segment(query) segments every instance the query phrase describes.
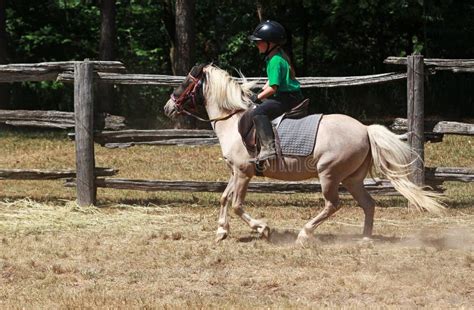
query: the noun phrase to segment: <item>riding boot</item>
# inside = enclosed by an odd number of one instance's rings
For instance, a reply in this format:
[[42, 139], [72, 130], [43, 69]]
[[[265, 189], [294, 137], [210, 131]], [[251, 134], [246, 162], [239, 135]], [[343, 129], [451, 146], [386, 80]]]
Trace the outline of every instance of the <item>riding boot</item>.
[[257, 139], [260, 143], [260, 151], [257, 158], [257, 162], [264, 161], [268, 159], [272, 159], [276, 157], [275, 143], [275, 139], [272, 124], [269, 118], [265, 115], [257, 115], [253, 117], [256, 130]]

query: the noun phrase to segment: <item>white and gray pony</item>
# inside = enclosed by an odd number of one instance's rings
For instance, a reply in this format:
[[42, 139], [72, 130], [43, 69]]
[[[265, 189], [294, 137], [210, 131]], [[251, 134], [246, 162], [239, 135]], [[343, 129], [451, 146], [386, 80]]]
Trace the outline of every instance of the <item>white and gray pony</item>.
[[[341, 182], [362, 208], [365, 215], [363, 234], [367, 238], [372, 235], [375, 203], [373, 199], [365, 188], [363, 182], [370, 169], [374, 167], [389, 179], [396, 190], [406, 198], [415, 208], [435, 213], [442, 213], [444, 207], [437, 199], [439, 195], [421, 188], [409, 180], [412, 153], [407, 144], [401, 141], [399, 137], [381, 125], [371, 125], [367, 126], [348, 116], [339, 114], [323, 115], [319, 127], [314, 151], [309, 157], [286, 157], [268, 161], [262, 175], [270, 178], [294, 181], [319, 178], [325, 203], [324, 209], [315, 217], [305, 224], [297, 236], [297, 243], [305, 243], [310, 239], [314, 230], [340, 208], [338, 189]], [[253, 218], [243, 210], [243, 206], [249, 182], [256, 174], [256, 165], [250, 162], [251, 156], [245, 147], [238, 129], [238, 122], [245, 111], [251, 107], [252, 103], [249, 99], [254, 84], [245, 82], [241, 85], [225, 71], [212, 65], [200, 65], [193, 68], [180, 86], [175, 89], [164, 109], [167, 116], [172, 118], [181, 113], [196, 116], [192, 111], [200, 107], [204, 107], [219, 141], [223, 156], [230, 170], [230, 180], [220, 199], [220, 209], [216, 241], [221, 241], [229, 235], [228, 205], [231, 203], [233, 210], [245, 223], [265, 237], [269, 237], [270, 229], [264, 221]]]

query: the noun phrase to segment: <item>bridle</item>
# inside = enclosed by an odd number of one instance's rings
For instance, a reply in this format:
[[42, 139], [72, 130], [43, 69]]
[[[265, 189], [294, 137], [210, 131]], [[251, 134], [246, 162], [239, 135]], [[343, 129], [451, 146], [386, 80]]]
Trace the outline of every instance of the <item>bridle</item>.
[[185, 109], [184, 104], [187, 100], [191, 99], [191, 108], [194, 113], [197, 109], [197, 105], [196, 100], [198, 90], [202, 86], [203, 82], [202, 80], [204, 75], [203, 70], [202, 68], [196, 77], [188, 73], [187, 78], [191, 79], [192, 81], [178, 97], [176, 97], [173, 92], [171, 95], [171, 99], [175, 104], [178, 114], [182, 114], [184, 112], [189, 112]]
[[[237, 113], [242, 111], [241, 110], [237, 110], [228, 115], [212, 119], [206, 119], [202, 118], [195, 114], [199, 103], [197, 100], [199, 90], [203, 91], [204, 80], [205, 76], [203, 67], [195, 77], [191, 73], [188, 73], [187, 78], [191, 79], [191, 82], [177, 98], [173, 92], [170, 97], [174, 103], [178, 115], [185, 114], [194, 118], [201, 121], [206, 122], [215, 123], [219, 121], [227, 120]], [[187, 110], [184, 105], [191, 98], [190, 110]], [[204, 106], [206, 105], [206, 101], [202, 93], [203, 100], [202, 105]]]

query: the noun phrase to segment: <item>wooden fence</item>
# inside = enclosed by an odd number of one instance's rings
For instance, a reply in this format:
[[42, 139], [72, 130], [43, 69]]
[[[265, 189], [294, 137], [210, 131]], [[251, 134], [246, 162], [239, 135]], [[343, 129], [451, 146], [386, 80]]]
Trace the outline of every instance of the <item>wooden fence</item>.
[[470, 59], [461, 60], [461, 59], [448, 60], [442, 59], [424, 59], [422, 55], [414, 55], [407, 57], [388, 57], [383, 63], [392, 64], [403, 65], [407, 67], [407, 135], [408, 142], [414, 152], [414, 165], [411, 178], [414, 183], [420, 185], [425, 185], [424, 152], [425, 133], [424, 126], [425, 122], [424, 111], [424, 78], [427, 66], [431, 70], [450, 70], [454, 72], [474, 72], [474, 60]]
[[[49, 178], [62, 178], [75, 176], [76, 180], [67, 181], [67, 186], [76, 186], [78, 204], [83, 205], [96, 204], [96, 187], [137, 189], [144, 190], [169, 190], [222, 191], [226, 183], [212, 182], [106, 179], [96, 177], [113, 175], [117, 172], [109, 168], [96, 168], [94, 156], [94, 140], [107, 147], [125, 147], [137, 144], [160, 144], [164, 145], [175, 144], [213, 144], [217, 141], [212, 131], [181, 131], [171, 130], [149, 131], [126, 130], [110, 132], [104, 131], [93, 134], [94, 113], [93, 104], [94, 100], [93, 85], [96, 81], [119, 84], [177, 86], [183, 81], [184, 77], [156, 75], [123, 74], [124, 66], [118, 62], [96, 62], [86, 60], [82, 62], [59, 62], [55, 63], [4, 65], [0, 67], [0, 82], [40, 81], [56, 79], [65, 82], [74, 82], [74, 119], [75, 133], [70, 137], [75, 139], [76, 151], [76, 171], [64, 171], [60, 172], [42, 171], [0, 170], [0, 179], [12, 178], [33, 179], [42, 177]], [[451, 60], [425, 59], [421, 56], [416, 55], [406, 58], [387, 57], [385, 63], [407, 65], [407, 73], [386, 73], [374, 75], [346, 77], [315, 77], [299, 78], [303, 87], [336, 87], [375, 84], [388, 82], [407, 78], [407, 95], [408, 99], [407, 112], [407, 139], [414, 150], [423, 158], [425, 137], [424, 128], [424, 88], [423, 83], [426, 65], [432, 70], [451, 70], [455, 72], [473, 72], [474, 60]], [[472, 182], [474, 174], [473, 169], [459, 168], [430, 168], [426, 172], [422, 161], [418, 161], [414, 181], [419, 184], [425, 184], [425, 179], [432, 184], [438, 184], [446, 180]], [[302, 183], [289, 182], [267, 183], [256, 183], [251, 184], [249, 190], [259, 192], [313, 192], [321, 189], [318, 182]], [[473, 124], [440, 123], [435, 126], [438, 134], [448, 133], [473, 134]], [[366, 185], [372, 192], [386, 194], [394, 193], [393, 187], [385, 180], [366, 180]], [[264, 78], [248, 78], [263, 85]], [[458, 132], [460, 126], [462, 131]]]

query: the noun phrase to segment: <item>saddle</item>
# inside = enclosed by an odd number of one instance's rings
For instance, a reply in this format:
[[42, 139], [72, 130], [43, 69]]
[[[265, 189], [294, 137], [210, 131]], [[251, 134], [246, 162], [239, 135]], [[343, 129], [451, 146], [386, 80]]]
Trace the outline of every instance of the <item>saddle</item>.
[[[253, 108], [251, 108], [245, 112], [239, 121], [238, 126], [238, 130], [242, 138], [243, 142], [247, 149], [250, 155], [255, 156], [258, 150], [256, 143], [256, 135], [255, 128], [253, 120], [252, 113]], [[305, 99], [300, 103], [289, 111], [284, 114], [273, 121], [272, 122], [275, 127], [278, 127], [283, 119], [300, 119], [305, 117], [309, 114], [308, 107], [310, 103], [310, 99]], [[277, 132], [275, 136], [277, 138]]]

